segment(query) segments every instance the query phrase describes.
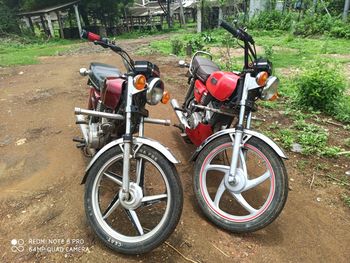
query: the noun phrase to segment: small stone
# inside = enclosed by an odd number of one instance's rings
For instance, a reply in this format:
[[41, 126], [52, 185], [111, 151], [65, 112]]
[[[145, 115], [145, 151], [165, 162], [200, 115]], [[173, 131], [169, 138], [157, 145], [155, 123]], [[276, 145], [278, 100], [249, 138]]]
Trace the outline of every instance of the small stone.
[[23, 214], [26, 213], [26, 210], [24, 210], [20, 212]]
[[288, 188], [291, 192], [293, 190], [292, 186], [289, 185]]
[[322, 198], [318, 197], [316, 198], [317, 202], [320, 202], [322, 200], [320, 199]]
[[295, 180], [292, 178], [290, 178], [290, 181], [294, 182]]
[[27, 140], [26, 138], [21, 138], [23, 139], [18, 139], [20, 140], [16, 141], [16, 145], [19, 146], [25, 144]]
[[22, 71], [17, 74], [22, 75], [25, 73]]
[[301, 153], [302, 151], [302, 146], [301, 145], [297, 143], [293, 143], [292, 146], [291, 152], [292, 150], [292, 152]]
[[345, 175], [350, 176], [350, 170], [348, 171], [347, 172], [346, 170]]

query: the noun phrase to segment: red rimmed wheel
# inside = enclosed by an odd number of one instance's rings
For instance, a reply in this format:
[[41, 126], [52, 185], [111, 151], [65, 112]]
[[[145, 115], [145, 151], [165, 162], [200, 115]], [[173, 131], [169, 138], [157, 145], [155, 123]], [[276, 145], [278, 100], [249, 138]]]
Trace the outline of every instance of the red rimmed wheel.
[[209, 143], [201, 152], [196, 162], [194, 181], [194, 190], [200, 206], [205, 215], [215, 224], [227, 230], [234, 232], [251, 232], [263, 228], [275, 220], [282, 210], [286, 201], [288, 193], [288, 182], [286, 170], [283, 162], [273, 149], [261, 140], [253, 137], [246, 142], [243, 149], [240, 154], [239, 162], [239, 166], [237, 170], [235, 183], [231, 185], [230, 190], [226, 188], [224, 181], [225, 175], [229, 173], [232, 154], [232, 141], [229, 136], [224, 136], [216, 139]]

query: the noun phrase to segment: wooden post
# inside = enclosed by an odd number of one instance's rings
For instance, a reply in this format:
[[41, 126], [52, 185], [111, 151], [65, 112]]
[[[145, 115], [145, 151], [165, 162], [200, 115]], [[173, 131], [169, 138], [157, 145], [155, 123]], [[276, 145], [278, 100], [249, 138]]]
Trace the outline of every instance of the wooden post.
[[49, 35], [49, 33], [46, 27], [46, 25], [42, 15], [40, 15], [40, 18], [43, 29], [45, 34], [48, 35]]
[[35, 31], [33, 23], [30, 16], [26, 17], [28, 18], [28, 23], [29, 21], [30, 28], [33, 33], [35, 33]]
[[350, 6], [350, 0], [345, 0], [343, 13], [342, 18], [344, 22], [346, 22], [348, 17], [348, 14]]
[[200, 0], [197, 4], [197, 33], [201, 33], [202, 29], [202, 17], [201, 6], [201, 2]]
[[54, 37], [54, 32], [52, 23], [51, 18], [49, 13], [45, 13], [45, 17], [48, 23], [49, 30], [51, 37]]
[[60, 32], [60, 37], [64, 39], [63, 23], [62, 22], [61, 18], [60, 11], [56, 11], [56, 16], [57, 14], [58, 21]]
[[80, 17], [78, 9], [78, 5], [74, 5], [74, 7], [76, 18], [79, 31], [80, 39], [82, 34], [82, 29], [81, 24]]

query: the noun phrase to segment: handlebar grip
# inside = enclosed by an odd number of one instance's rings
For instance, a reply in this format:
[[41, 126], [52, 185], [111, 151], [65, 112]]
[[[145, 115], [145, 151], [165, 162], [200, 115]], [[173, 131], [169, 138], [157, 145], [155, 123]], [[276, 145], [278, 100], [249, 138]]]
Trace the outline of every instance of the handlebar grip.
[[227, 30], [229, 32], [235, 37], [237, 38], [239, 35], [239, 34], [238, 30], [234, 28], [229, 24], [223, 20], [220, 20], [220, 26]]

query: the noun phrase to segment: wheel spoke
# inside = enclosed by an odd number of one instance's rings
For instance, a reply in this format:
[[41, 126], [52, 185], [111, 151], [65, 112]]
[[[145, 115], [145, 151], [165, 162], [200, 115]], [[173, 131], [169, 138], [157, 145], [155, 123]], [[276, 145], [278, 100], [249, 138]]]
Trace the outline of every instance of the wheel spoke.
[[266, 172], [262, 175], [256, 178], [251, 180], [247, 180], [247, 182], [245, 188], [244, 187], [243, 191], [246, 191], [257, 186], [262, 183], [269, 178], [270, 178], [271, 175], [269, 171]]
[[103, 219], [106, 219], [118, 206], [120, 202], [119, 197], [119, 193], [118, 193], [114, 196], [113, 200], [112, 200], [103, 214]]
[[223, 194], [225, 190], [226, 189], [224, 184], [225, 178], [226, 177], [224, 177], [219, 186], [215, 196], [214, 203], [219, 209], [219, 203]]
[[146, 206], [161, 202], [161, 201], [165, 201], [167, 198], [167, 194], [161, 194], [157, 195], [147, 196], [143, 197], [141, 202], [142, 202], [144, 206]]
[[122, 177], [112, 172], [104, 172], [104, 175], [111, 180], [121, 186], [122, 184]]
[[138, 217], [135, 211], [133, 210], [124, 209], [127, 214], [129, 219], [137, 231], [139, 235], [144, 235], [144, 231], [142, 227]]
[[241, 206], [245, 209], [251, 214], [256, 214], [258, 210], [254, 209], [245, 199], [241, 194], [236, 194], [231, 192], [232, 195]]
[[136, 176], [136, 182], [143, 190], [144, 186], [144, 164], [143, 159], [141, 159], [137, 161]]
[[206, 171], [213, 170], [219, 171], [225, 173], [226, 173], [230, 170], [230, 166], [215, 164], [209, 164], [211, 165], [207, 165], [205, 169]]

